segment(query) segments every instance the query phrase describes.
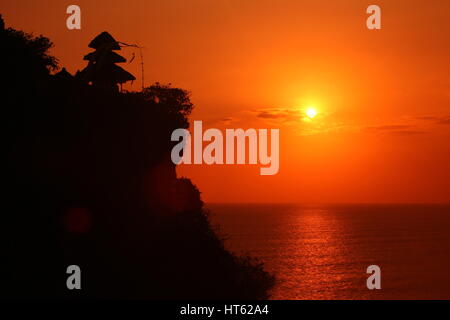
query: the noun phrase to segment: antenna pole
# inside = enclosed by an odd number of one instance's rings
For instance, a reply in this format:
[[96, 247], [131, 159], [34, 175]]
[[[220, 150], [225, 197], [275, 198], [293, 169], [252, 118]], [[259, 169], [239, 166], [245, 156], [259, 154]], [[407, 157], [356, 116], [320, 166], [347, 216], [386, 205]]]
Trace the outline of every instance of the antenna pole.
[[135, 44], [129, 44], [122, 42], [119, 41], [118, 43], [124, 46], [138, 48], [140, 52], [141, 64], [141, 71], [142, 85], [142, 89], [143, 91], [145, 87], [144, 80], [144, 60], [142, 51], [143, 47], [141, 47]]
[[140, 49], [141, 65], [142, 79], [142, 91], [143, 91], [145, 87], [144, 82], [144, 61], [143, 57], [142, 48], [138, 48]]

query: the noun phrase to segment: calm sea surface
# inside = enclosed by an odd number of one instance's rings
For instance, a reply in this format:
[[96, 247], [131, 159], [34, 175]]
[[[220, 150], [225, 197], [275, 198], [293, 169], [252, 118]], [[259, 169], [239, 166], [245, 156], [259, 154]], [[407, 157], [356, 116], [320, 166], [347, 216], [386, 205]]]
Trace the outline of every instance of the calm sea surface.
[[[278, 283], [272, 293], [272, 299], [450, 299], [450, 205], [346, 205], [312, 206], [295, 205], [209, 204], [212, 223], [220, 226], [219, 234], [228, 236], [226, 243], [227, 248], [239, 254], [247, 253], [258, 258], [264, 262], [267, 270], [277, 275]], [[373, 264], [381, 267], [381, 290], [368, 290], [366, 286], [366, 268]]]

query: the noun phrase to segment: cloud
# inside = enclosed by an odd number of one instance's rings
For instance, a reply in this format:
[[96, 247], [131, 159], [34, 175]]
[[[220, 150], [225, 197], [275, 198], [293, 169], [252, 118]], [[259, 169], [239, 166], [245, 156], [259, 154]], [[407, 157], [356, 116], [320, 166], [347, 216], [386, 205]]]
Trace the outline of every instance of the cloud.
[[367, 127], [367, 129], [377, 131], [392, 131], [407, 130], [414, 127], [411, 125], [380, 125], [378, 126], [371, 126]]
[[450, 125], [450, 116], [446, 117], [444, 117], [440, 118], [437, 122], [439, 124], [446, 125]]
[[257, 116], [257, 117], [262, 118], [266, 118], [273, 119], [280, 118], [281, 116], [280, 114], [270, 113], [266, 111], [262, 111], [264, 112], [260, 112]]
[[390, 132], [390, 134], [402, 136], [420, 135], [428, 133], [426, 131], [414, 130], [400, 130], [398, 131], [394, 131]]
[[450, 116], [422, 116], [420, 117], [416, 117], [416, 119], [426, 121], [431, 122], [435, 124], [446, 125], [450, 125]]
[[204, 125], [208, 127], [215, 127], [219, 126], [220, 127], [227, 126], [231, 126], [236, 123], [240, 121], [240, 119], [235, 117], [229, 116], [221, 118], [216, 118], [205, 120], [203, 120]]
[[365, 128], [365, 129], [370, 132], [375, 133], [388, 134], [401, 136], [405, 136], [418, 135], [427, 133], [426, 131], [420, 130], [417, 126], [413, 125], [388, 125], [369, 126]]
[[406, 116], [397, 117], [386, 123], [381, 122], [365, 123], [358, 123], [345, 121], [341, 121], [337, 115], [321, 111], [313, 120], [306, 116], [304, 109], [297, 107], [270, 107], [248, 108], [242, 109], [236, 114], [222, 118], [218, 118], [214, 122], [218, 125], [230, 127], [236, 126], [245, 127], [251, 126], [284, 128], [292, 130], [301, 135], [311, 135], [344, 132], [365, 133], [389, 136], [417, 136], [431, 133], [439, 129], [440, 125], [450, 126], [450, 116], [425, 115], [421, 116]]
[[238, 120], [233, 117], [225, 117], [227, 118], [223, 118], [219, 120], [218, 121], [218, 122], [224, 125], [228, 125], [236, 121], [236, 120]]
[[301, 135], [313, 135], [333, 132], [354, 131], [359, 129], [353, 125], [347, 124], [342, 122], [330, 119], [330, 114], [321, 110], [312, 120], [307, 116], [303, 108], [295, 107], [274, 107], [270, 108], [263, 108], [246, 110], [246, 113], [270, 126], [274, 126], [291, 129]]
[[304, 117], [304, 112], [298, 109], [294, 108], [263, 108], [258, 110], [252, 110], [249, 112], [256, 114], [257, 118], [279, 120], [284, 122], [289, 121], [298, 121]]

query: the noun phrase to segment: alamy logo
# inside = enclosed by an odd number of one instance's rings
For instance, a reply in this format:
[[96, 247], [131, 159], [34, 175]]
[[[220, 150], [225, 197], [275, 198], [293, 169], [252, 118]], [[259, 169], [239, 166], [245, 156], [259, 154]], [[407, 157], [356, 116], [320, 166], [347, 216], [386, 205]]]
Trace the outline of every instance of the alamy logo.
[[79, 6], [77, 5], [71, 5], [67, 7], [66, 13], [71, 15], [67, 18], [66, 23], [66, 25], [69, 30], [75, 30], [73, 29], [80, 30], [81, 28], [81, 10]]
[[69, 290], [75, 290], [73, 289], [80, 290], [81, 288], [81, 270], [79, 266], [75, 265], [71, 265], [67, 267], [66, 273], [71, 275], [67, 278], [66, 285]]
[[366, 22], [367, 28], [370, 30], [379, 29], [377, 30], [381, 29], [381, 10], [379, 6], [377, 5], [371, 5], [367, 8], [366, 13], [368, 14], [372, 14], [367, 18]]
[[[246, 151], [248, 148], [248, 164], [257, 164], [258, 162], [266, 167], [260, 168], [260, 175], [274, 175], [278, 173], [279, 169], [279, 129], [270, 129], [270, 156], [268, 153], [269, 146], [268, 135], [268, 129], [248, 129], [244, 131], [243, 129], [225, 129], [225, 140], [222, 133], [219, 129], [209, 128], [203, 134], [203, 128], [202, 121], [194, 121], [194, 127], [193, 140], [189, 131], [185, 129], [177, 129], [172, 132], [171, 141], [181, 141], [173, 147], [171, 154], [172, 161], [176, 164], [200, 164], [204, 163], [209, 165], [214, 164], [246, 164], [246, 160], [247, 156]], [[203, 141], [210, 142], [203, 150]], [[248, 140], [248, 147], [246, 143]]]
[[377, 289], [381, 289], [381, 270], [379, 266], [377, 265], [372, 265], [368, 267], [367, 268], [366, 273], [371, 274], [368, 278], [366, 284], [368, 289], [370, 290]]

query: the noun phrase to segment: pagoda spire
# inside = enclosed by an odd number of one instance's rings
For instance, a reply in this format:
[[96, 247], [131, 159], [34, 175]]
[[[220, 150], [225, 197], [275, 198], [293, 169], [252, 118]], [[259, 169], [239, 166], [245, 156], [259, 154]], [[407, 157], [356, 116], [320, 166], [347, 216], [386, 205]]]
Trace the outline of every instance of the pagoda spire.
[[122, 49], [119, 44], [108, 32], [102, 32], [89, 43], [89, 47], [96, 50], [84, 56], [84, 60], [88, 60], [88, 65], [81, 71], [79, 75], [83, 81], [94, 86], [112, 90], [118, 91], [118, 86], [128, 81], [132, 81], [136, 79], [133, 75], [116, 64], [126, 62], [125, 58], [115, 52]]

